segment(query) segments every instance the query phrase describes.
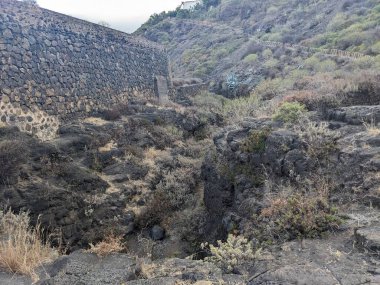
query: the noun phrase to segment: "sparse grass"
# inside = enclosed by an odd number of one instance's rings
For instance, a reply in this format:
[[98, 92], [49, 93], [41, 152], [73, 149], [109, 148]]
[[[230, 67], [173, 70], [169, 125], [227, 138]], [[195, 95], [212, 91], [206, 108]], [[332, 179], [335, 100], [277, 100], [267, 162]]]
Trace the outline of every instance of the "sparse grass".
[[144, 228], [147, 227], [162, 223], [170, 218], [170, 217], [174, 212], [181, 211], [196, 204], [196, 199], [195, 199], [197, 184], [199, 180], [200, 172], [200, 160], [182, 157], [180, 156], [176, 162], [177, 167], [172, 171], [160, 173], [161, 179], [155, 182], [154, 186], [155, 190], [153, 196], [148, 203], [144, 211], [139, 215], [138, 220], [140, 227]]
[[260, 106], [260, 102], [258, 96], [252, 95], [248, 97], [244, 97], [226, 101], [224, 102], [223, 107], [221, 111], [222, 115], [228, 123], [234, 123], [242, 121], [244, 118], [251, 117], [255, 116]]
[[124, 244], [122, 240], [123, 240], [121, 236], [110, 235], [105, 238], [105, 239], [98, 243], [94, 245], [95, 244], [90, 244], [90, 249], [87, 250], [88, 252], [96, 254], [103, 257], [112, 253], [122, 252], [126, 249]]
[[380, 129], [376, 123], [374, 118], [371, 118], [370, 122], [367, 122], [363, 121], [363, 124], [366, 129], [366, 130], [370, 135], [375, 136], [380, 135]]
[[183, 131], [179, 128], [174, 125], [169, 125], [165, 126], [165, 129], [169, 135], [170, 134], [172, 136], [177, 138], [180, 139], [183, 137]]
[[29, 226], [30, 220], [27, 213], [21, 213], [17, 215], [8, 210], [6, 213], [0, 212], [0, 267], [1, 267], [13, 273], [21, 274], [29, 276], [35, 281], [38, 280], [36, 269], [44, 264], [52, 261], [58, 257], [58, 252], [50, 247], [49, 240], [43, 242], [45, 234], [39, 223], [34, 229]]

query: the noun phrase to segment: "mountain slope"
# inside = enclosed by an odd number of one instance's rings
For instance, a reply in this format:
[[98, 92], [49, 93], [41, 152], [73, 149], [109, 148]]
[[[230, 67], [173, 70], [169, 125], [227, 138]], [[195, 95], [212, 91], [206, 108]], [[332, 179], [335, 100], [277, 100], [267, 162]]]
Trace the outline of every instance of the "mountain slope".
[[[367, 69], [378, 69], [380, 65], [380, 4], [375, 0], [354, 1], [350, 0], [331, 1], [319, 0], [248, 1], [226, 0], [215, 6], [197, 8], [192, 12], [178, 10], [154, 16], [135, 33], [166, 46], [172, 61], [174, 75], [178, 77], [199, 77], [209, 81], [214, 81], [214, 90], [222, 94], [227, 93], [225, 83], [228, 74], [236, 74], [240, 84], [246, 86], [243, 90], [243, 95], [267, 78], [277, 78], [298, 77], [319, 72], [327, 72], [339, 70], [350, 71]], [[286, 47], [281, 44], [297, 44], [295, 48]], [[357, 53], [370, 56], [357, 59]], [[334, 49], [350, 52], [343, 55]], [[276, 45], [264, 43], [266, 41], [276, 41]], [[325, 52], [333, 48], [334, 52]]]

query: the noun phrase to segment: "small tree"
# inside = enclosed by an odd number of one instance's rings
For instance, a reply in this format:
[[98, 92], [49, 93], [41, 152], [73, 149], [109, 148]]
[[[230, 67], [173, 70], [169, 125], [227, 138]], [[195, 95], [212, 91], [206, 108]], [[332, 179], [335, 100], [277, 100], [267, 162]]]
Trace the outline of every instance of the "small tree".
[[216, 6], [220, 4], [221, 1], [219, 0], [203, 0], [203, 3], [204, 7], [208, 8], [212, 6]]
[[110, 24], [108, 22], [104, 21], [99, 21], [98, 24], [99, 25], [109, 28], [110, 28]]

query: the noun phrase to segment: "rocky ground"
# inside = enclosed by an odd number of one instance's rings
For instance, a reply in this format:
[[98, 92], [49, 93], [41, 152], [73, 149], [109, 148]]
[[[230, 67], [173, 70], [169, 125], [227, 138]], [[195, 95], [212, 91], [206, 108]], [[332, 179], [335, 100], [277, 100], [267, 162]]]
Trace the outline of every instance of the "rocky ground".
[[[379, 144], [380, 132], [372, 119], [380, 117], [378, 105], [331, 108], [325, 118], [317, 112], [309, 112], [302, 123], [286, 124], [266, 117], [247, 119], [238, 124], [222, 127], [216, 125], [213, 117], [204, 118], [192, 108], [157, 107], [147, 104], [132, 104], [120, 114], [115, 111], [63, 124], [56, 139], [48, 143], [43, 143], [14, 129], [1, 128], [2, 147], [10, 140], [22, 156], [15, 160], [17, 165], [6, 169], [9, 174], [2, 183], [0, 189], [4, 208], [11, 207], [15, 212], [28, 210], [35, 224], [39, 215], [42, 226], [53, 231], [59, 229], [68, 254], [39, 269], [39, 284], [312, 284], [380, 284], [380, 208]], [[230, 272], [223, 270], [213, 263], [197, 260], [208, 253], [200, 251], [200, 243], [226, 239], [228, 232], [246, 236], [262, 247], [260, 255], [254, 259], [238, 264]], [[289, 227], [284, 230], [276, 219], [275, 197], [292, 197], [296, 193], [304, 195], [307, 202], [313, 205], [314, 194], [327, 195], [326, 206], [319, 205], [313, 213], [325, 221], [316, 228], [322, 232]], [[111, 233], [124, 236], [127, 251], [102, 257], [82, 251]], [[3, 272], [0, 275], [0, 284], [32, 284], [31, 279]], [[343, 222], [337, 227], [330, 225], [336, 218]], [[213, 142], [208, 139], [210, 129], [214, 129]], [[329, 193], [317, 192], [327, 188]], [[272, 216], [262, 216], [269, 211]], [[194, 259], [183, 259], [190, 255]]]

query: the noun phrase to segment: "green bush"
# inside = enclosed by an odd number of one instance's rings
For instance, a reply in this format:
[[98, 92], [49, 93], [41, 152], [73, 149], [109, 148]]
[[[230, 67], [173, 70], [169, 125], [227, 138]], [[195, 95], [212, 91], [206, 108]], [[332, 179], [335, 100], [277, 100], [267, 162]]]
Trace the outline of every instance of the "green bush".
[[307, 111], [304, 105], [297, 102], [284, 102], [278, 110], [273, 116], [274, 121], [281, 121], [285, 123], [294, 123]]
[[227, 238], [226, 242], [218, 241], [216, 246], [211, 245], [207, 243], [203, 243], [201, 247], [209, 252], [210, 256], [206, 257], [205, 261], [214, 263], [224, 271], [224, 272], [229, 273], [233, 272], [238, 266], [244, 264], [244, 262], [251, 262], [260, 256], [261, 249], [255, 250], [252, 242], [242, 236], [235, 236], [231, 234]]
[[255, 62], [258, 58], [258, 55], [256, 54], [250, 54], [246, 56], [245, 57], [243, 60], [244, 62], [249, 63]]

